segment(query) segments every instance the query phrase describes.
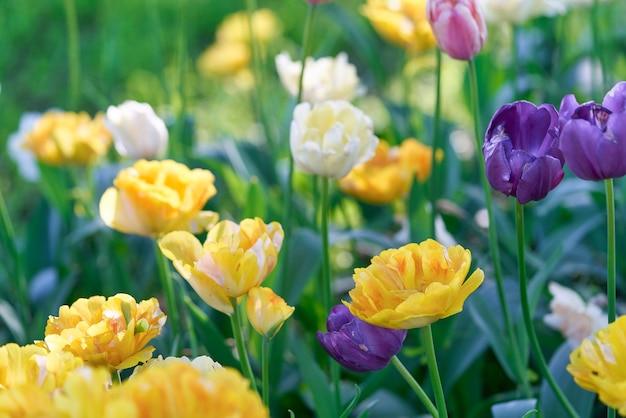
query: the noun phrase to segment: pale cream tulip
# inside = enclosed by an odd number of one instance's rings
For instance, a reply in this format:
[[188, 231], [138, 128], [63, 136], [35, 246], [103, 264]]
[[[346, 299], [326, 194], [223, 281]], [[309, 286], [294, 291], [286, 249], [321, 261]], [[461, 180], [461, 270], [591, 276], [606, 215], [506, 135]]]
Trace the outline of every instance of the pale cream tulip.
[[373, 133], [373, 124], [370, 118], [357, 108], [346, 101], [325, 101], [315, 105], [303, 102], [295, 107], [290, 132], [290, 147], [294, 162], [299, 170], [307, 174], [312, 174], [339, 179], [347, 175], [353, 167], [367, 161], [373, 157], [379, 140]]
[[[330, 57], [324, 57], [317, 59], [310, 57], [306, 58], [305, 70], [303, 78], [302, 93], [302, 101], [317, 103], [326, 100], [342, 100], [351, 101], [363, 91], [359, 87], [359, 80], [355, 66], [348, 62], [348, 55], [342, 51], [336, 58]], [[281, 82], [290, 95], [297, 96], [299, 80], [302, 67], [302, 61], [292, 61], [288, 53], [284, 52], [275, 57], [276, 68]]]

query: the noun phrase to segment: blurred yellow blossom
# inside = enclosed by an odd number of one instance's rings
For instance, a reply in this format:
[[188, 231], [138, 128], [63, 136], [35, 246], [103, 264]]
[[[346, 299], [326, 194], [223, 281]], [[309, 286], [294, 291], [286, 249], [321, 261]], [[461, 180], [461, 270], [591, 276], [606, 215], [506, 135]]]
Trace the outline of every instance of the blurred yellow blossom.
[[172, 356], [164, 358], [160, 354], [158, 357], [149, 359], [148, 361], [141, 365], [136, 366], [133, 371], [133, 373], [130, 378], [134, 378], [139, 374], [153, 367], [160, 367], [167, 363], [174, 362], [181, 362], [192, 365], [197, 370], [204, 376], [206, 376], [217, 369], [222, 368], [221, 364], [212, 360], [210, 356], [198, 356], [192, 359], [185, 356], [179, 357], [174, 357]]
[[0, 417], [5, 418], [69, 418], [56, 409], [49, 393], [34, 383], [30, 383], [8, 389], [0, 390]]
[[339, 186], [344, 192], [370, 204], [386, 204], [396, 199], [406, 196], [410, 188], [413, 177], [411, 170], [400, 162], [400, 149], [396, 147], [390, 147], [388, 141], [380, 140], [374, 157], [368, 161], [353, 168], [348, 175], [339, 180]]
[[[252, 41], [250, 37], [248, 14], [244, 10], [227, 16], [217, 28], [215, 42], [207, 47], [200, 55], [196, 64], [200, 74], [211, 76], [233, 76], [240, 80], [241, 84], [245, 87], [251, 56]], [[255, 45], [261, 48], [262, 54], [266, 45], [282, 34], [282, 27], [278, 18], [270, 9], [260, 9], [253, 12], [251, 22]]]
[[370, 22], [379, 35], [389, 42], [404, 48], [413, 53], [419, 53], [434, 46], [436, 42], [426, 15], [426, 0], [368, 0], [361, 8], [361, 12]]
[[34, 384], [49, 392], [61, 386], [65, 380], [66, 375], [72, 370], [83, 365], [83, 360], [68, 352], [50, 352], [45, 348], [32, 344], [21, 346], [14, 343], [8, 343], [0, 348], [0, 389], [14, 387], [26, 384]]
[[386, 250], [371, 259], [371, 264], [367, 268], [356, 268], [353, 276], [356, 287], [348, 293], [352, 299], [351, 303], [344, 302], [352, 314], [371, 324], [392, 329], [406, 329], [424, 327], [438, 320], [460, 312], [466, 299], [483, 282], [484, 274], [481, 269], [477, 269], [465, 280], [471, 264], [471, 252], [459, 246], [446, 248], [436, 241], [430, 239], [418, 244], [412, 243], [399, 248]]
[[96, 296], [78, 299], [70, 306], [64, 305], [59, 308], [59, 317], [50, 316], [45, 331], [45, 339], [41, 344], [51, 351], [70, 351], [90, 365], [103, 365], [120, 370], [134, 366], [151, 358], [154, 347], [146, 346], [151, 339], [159, 335], [166, 321], [166, 317], [159, 307], [158, 301], [154, 298], [137, 303], [132, 296], [121, 293], [111, 297]]
[[[420, 182], [425, 182], [430, 176], [432, 168], [432, 147], [424, 144], [413, 138], [408, 138], [402, 142], [399, 153], [401, 163], [414, 172]], [[436, 155], [437, 162], [441, 162], [444, 155], [443, 150], [438, 149]]]
[[190, 364], [183, 361], [163, 361], [155, 366], [147, 369], [121, 385], [113, 388], [112, 399], [126, 399], [134, 406], [137, 418], [170, 418], [174, 417], [197, 418], [214, 418], [231, 417], [252, 418], [269, 416], [258, 394], [250, 389], [248, 382], [237, 370], [228, 368], [220, 368], [204, 376]]
[[203, 246], [194, 235], [185, 231], [177, 231], [167, 234], [158, 243], [164, 255], [171, 260], [182, 277], [186, 279], [203, 300], [213, 308], [229, 315], [233, 312], [232, 298], [237, 298], [247, 293], [251, 288], [259, 286], [275, 267], [284, 235], [281, 225], [275, 221], [267, 225], [259, 218], [241, 220], [240, 224], [228, 220], [222, 221], [209, 230]]
[[608, 406], [617, 410], [621, 416], [626, 416], [626, 316], [621, 316], [604, 328], [598, 331], [593, 339], [585, 339], [570, 355], [570, 363], [567, 367], [567, 371], [573, 376], [576, 383], [584, 389], [597, 393], [601, 401]]
[[51, 165], [86, 165], [94, 163], [101, 157], [106, 154], [112, 143], [112, 137], [110, 133], [105, 127], [103, 114], [99, 114], [93, 119], [85, 112], [76, 113], [72, 112], [49, 111], [45, 113], [38, 119], [33, 128], [27, 135], [21, 146], [32, 152], [39, 161]]
[[214, 175], [207, 169], [190, 169], [186, 166], [171, 160], [155, 161], [138, 160], [132, 167], [121, 170], [114, 181], [114, 187], [107, 188], [100, 201], [100, 215], [106, 225], [121, 232], [151, 237], [157, 237], [171, 231], [180, 230], [187, 230], [195, 233], [205, 229], [217, 221], [217, 213], [202, 210], [207, 201], [217, 193], [214, 184]]
[[256, 287], [250, 289], [246, 303], [247, 313], [248, 319], [255, 330], [260, 334], [268, 338], [274, 337], [278, 332], [284, 323], [293, 313], [295, 308], [286, 304], [284, 299], [274, 293], [271, 288], [263, 287]]

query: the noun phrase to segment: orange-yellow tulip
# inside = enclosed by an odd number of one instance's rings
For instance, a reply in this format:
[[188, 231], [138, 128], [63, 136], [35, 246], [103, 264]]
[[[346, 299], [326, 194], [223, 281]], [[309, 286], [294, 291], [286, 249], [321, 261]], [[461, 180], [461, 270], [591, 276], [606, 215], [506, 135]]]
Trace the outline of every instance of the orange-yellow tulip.
[[263, 287], [254, 287], [248, 293], [248, 297], [246, 302], [247, 314], [249, 320], [254, 329], [260, 334], [270, 339], [276, 335], [284, 323], [293, 313], [295, 308], [286, 304], [284, 299], [274, 293], [271, 288]]
[[149, 237], [158, 237], [171, 231], [182, 230], [197, 232], [216, 222], [218, 216], [214, 212], [202, 210], [207, 201], [217, 193], [214, 184], [214, 175], [207, 169], [190, 169], [186, 166], [171, 160], [157, 161], [138, 160], [132, 167], [121, 170], [114, 181], [114, 187], [107, 188], [100, 201], [100, 216], [106, 225], [121, 232]]
[[281, 247], [284, 233], [280, 224], [276, 222], [266, 224], [259, 218], [241, 220], [240, 225], [228, 220], [219, 222], [208, 233], [204, 246], [193, 234], [183, 231], [177, 231], [167, 234], [158, 243], [164, 255], [172, 261], [175, 268], [190, 284], [203, 300], [213, 308], [229, 315], [233, 313], [232, 298], [238, 298], [246, 294], [251, 288], [259, 286], [267, 277], [276, 265], [278, 253]]
[[477, 269], [465, 280], [471, 264], [471, 252], [459, 246], [447, 248], [433, 240], [429, 239], [419, 244], [412, 243], [399, 248], [386, 250], [373, 258], [369, 267], [356, 269], [353, 277], [357, 287], [349, 292], [352, 302], [344, 302], [353, 315], [371, 324], [392, 329], [407, 329], [424, 327], [438, 320], [460, 312], [466, 299], [483, 282], [484, 274], [481, 269]]

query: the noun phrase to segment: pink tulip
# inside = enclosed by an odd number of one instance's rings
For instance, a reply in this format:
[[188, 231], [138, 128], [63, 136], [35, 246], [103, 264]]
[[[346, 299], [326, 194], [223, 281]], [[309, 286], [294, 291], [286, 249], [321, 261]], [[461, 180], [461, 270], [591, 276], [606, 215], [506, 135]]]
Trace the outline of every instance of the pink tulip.
[[484, 16], [476, 0], [428, 0], [426, 5], [427, 15], [439, 48], [453, 58], [461, 60], [470, 60], [482, 49], [487, 37], [487, 31]]

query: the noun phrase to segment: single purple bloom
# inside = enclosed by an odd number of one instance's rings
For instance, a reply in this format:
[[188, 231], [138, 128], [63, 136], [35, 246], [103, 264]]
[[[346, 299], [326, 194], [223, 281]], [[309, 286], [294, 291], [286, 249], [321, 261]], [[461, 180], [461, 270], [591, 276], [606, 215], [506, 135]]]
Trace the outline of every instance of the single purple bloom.
[[594, 102], [578, 103], [571, 93], [562, 99], [559, 119], [561, 132], [559, 141], [559, 145], [567, 164], [575, 175], [582, 179], [589, 180], [601, 180], [626, 176], [626, 82], [620, 82], [615, 85], [605, 96], [601, 105]]
[[543, 199], [554, 188], [559, 184], [564, 175], [563, 168], [564, 161], [561, 151], [557, 148], [558, 114], [553, 105], [543, 104], [538, 107], [528, 101], [518, 101], [503, 106], [495, 113], [490, 122], [482, 149], [485, 161], [487, 179], [492, 187], [508, 196], [515, 196], [521, 204]]
[[382, 369], [388, 365], [392, 357], [400, 351], [408, 330], [396, 330], [384, 328], [369, 324], [352, 315], [347, 307], [343, 305], [337, 305], [332, 308], [327, 319], [327, 328], [328, 332], [324, 333], [317, 331], [317, 339], [326, 352], [335, 360], [344, 367], [355, 372], [369, 372]]

